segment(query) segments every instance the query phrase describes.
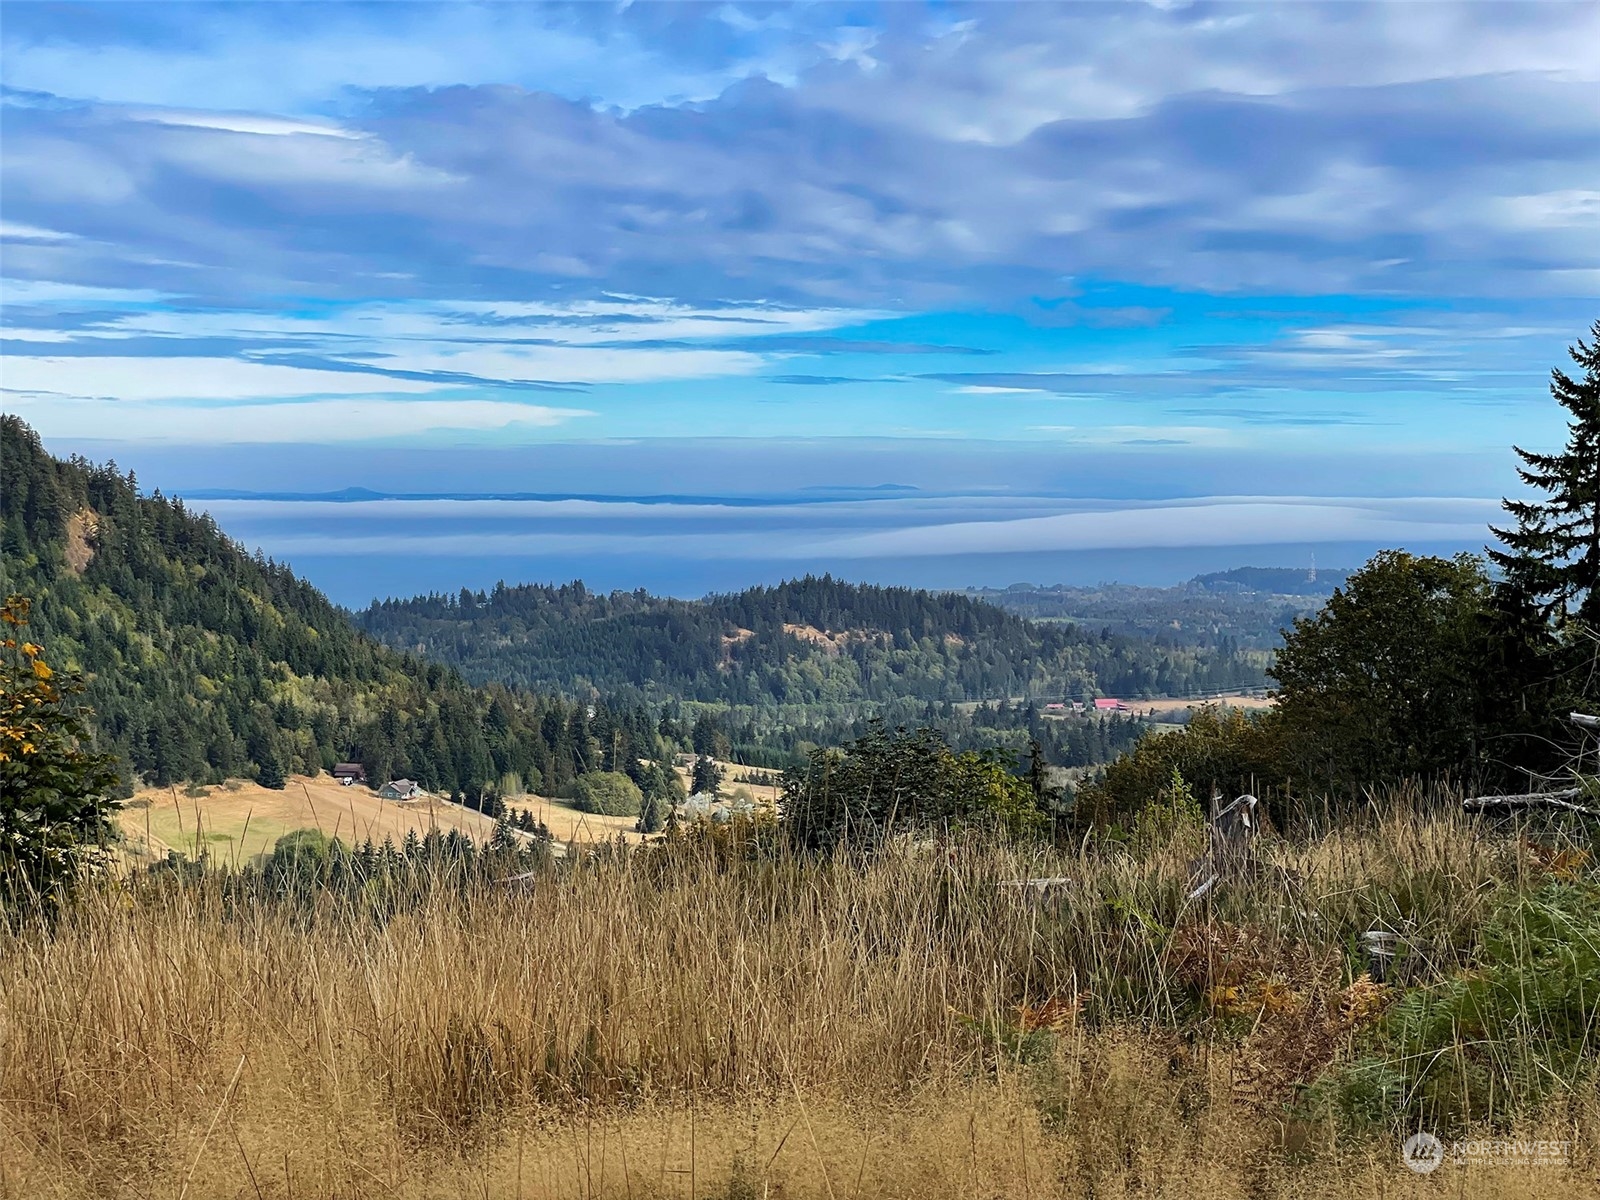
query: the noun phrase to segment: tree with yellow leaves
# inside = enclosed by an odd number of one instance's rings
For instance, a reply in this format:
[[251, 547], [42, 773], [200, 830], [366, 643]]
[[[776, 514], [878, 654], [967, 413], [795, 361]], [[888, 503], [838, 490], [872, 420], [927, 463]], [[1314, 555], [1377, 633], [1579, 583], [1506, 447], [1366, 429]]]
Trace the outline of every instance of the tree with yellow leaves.
[[118, 804], [111, 795], [118, 782], [111, 757], [90, 751], [83, 710], [66, 702], [82, 686], [61, 680], [45, 660], [43, 648], [23, 637], [28, 622], [29, 600], [13, 595], [0, 606], [0, 903], [55, 896], [71, 887], [102, 857], [111, 835], [111, 815]]

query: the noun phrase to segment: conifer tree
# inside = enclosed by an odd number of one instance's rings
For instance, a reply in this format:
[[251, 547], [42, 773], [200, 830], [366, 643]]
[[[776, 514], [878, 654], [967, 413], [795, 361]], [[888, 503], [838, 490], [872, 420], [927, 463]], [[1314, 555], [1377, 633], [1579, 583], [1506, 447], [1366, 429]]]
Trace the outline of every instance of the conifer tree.
[[691, 791], [696, 794], [717, 794], [724, 778], [724, 770], [709, 754], [701, 754], [697, 759], [694, 767], [691, 786]]
[[287, 780], [282, 762], [275, 751], [271, 751], [264, 755], [259, 767], [257, 781], [262, 787], [273, 790], [284, 790]]
[[1582, 373], [1576, 380], [1558, 368], [1552, 372], [1551, 394], [1570, 415], [1568, 441], [1562, 451], [1546, 454], [1515, 448], [1523, 464], [1517, 471], [1526, 485], [1546, 494], [1542, 500], [1505, 500], [1504, 507], [1516, 526], [1492, 529], [1506, 549], [1489, 551], [1492, 561], [1503, 570], [1506, 589], [1530, 599], [1562, 624], [1570, 613], [1592, 628], [1600, 628], [1600, 324], [1598, 320], [1591, 329], [1592, 344], [1580, 339], [1568, 351]]
[[512, 832], [512, 825], [510, 819], [503, 813], [496, 821], [493, 834], [487, 847], [492, 852], [503, 856], [513, 852], [517, 849], [519, 842]]
[[660, 831], [664, 823], [660, 796], [655, 788], [645, 791], [636, 830], [642, 834], [652, 834]]

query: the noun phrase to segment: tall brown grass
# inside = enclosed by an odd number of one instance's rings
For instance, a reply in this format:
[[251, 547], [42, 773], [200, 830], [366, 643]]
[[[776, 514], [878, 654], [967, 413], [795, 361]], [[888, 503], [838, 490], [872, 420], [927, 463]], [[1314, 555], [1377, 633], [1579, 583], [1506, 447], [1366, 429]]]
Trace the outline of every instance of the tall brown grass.
[[[1296, 1089], [1344, 1052], [1352, 1035], [1350, 937], [1376, 920], [1412, 921], [1443, 969], [1470, 940], [1493, 890], [1544, 869], [1515, 837], [1488, 837], [1453, 818], [1395, 814], [1273, 852], [1283, 869], [1200, 910], [1185, 901], [1182, 844], [1139, 859], [1115, 849], [1062, 854], [972, 845], [923, 847], [867, 863], [743, 857], [722, 847], [603, 853], [513, 887], [438, 879], [392, 910], [358, 892], [313, 894], [291, 901], [210, 880], [104, 884], [51, 921], [24, 921], [0, 933], [0, 1194], [19, 1197], [748, 1196], [1276, 1196], [1359, 1193], [1558, 1196], [1595, 1194], [1600, 1104], [1579, 1092], [1517, 1131], [1573, 1141], [1566, 1168], [1445, 1168], [1425, 1180], [1401, 1167], [1392, 1138], [1353, 1138], [1288, 1108]], [[1037, 874], [1072, 880], [1043, 900], [999, 882]], [[1216, 1012], [1195, 1017], [1197, 991]]]

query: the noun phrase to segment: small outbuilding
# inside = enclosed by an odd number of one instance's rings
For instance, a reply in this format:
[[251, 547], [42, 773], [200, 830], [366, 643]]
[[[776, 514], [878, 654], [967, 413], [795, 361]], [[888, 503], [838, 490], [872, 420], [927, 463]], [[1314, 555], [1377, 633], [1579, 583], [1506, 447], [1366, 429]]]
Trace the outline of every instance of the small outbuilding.
[[334, 765], [331, 772], [332, 776], [344, 786], [351, 786], [357, 783], [366, 783], [366, 776], [364, 768], [360, 763], [350, 762], [341, 762]]

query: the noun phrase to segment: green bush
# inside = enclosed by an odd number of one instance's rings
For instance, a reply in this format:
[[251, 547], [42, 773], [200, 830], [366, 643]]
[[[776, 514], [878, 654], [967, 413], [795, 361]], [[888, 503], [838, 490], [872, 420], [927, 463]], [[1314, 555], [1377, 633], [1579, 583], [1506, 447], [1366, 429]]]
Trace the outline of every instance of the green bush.
[[573, 787], [573, 806], [582, 811], [601, 815], [618, 816], [639, 816], [643, 799], [641, 789], [625, 775], [619, 772], [588, 772], [576, 778]]
[[282, 883], [294, 881], [313, 882], [325, 877], [332, 860], [343, 847], [318, 828], [303, 828], [284, 834], [276, 840], [273, 850], [264, 865], [268, 877]]
[[1145, 856], [1175, 843], [1187, 853], [1198, 854], [1205, 846], [1206, 814], [1199, 800], [1179, 769], [1174, 765], [1167, 787], [1139, 810], [1135, 817], [1131, 840], [1134, 849]]
[[62, 680], [47, 663], [42, 647], [24, 637], [31, 601], [13, 595], [0, 604], [0, 902], [73, 889], [87, 869], [106, 860], [106, 847], [115, 835], [111, 817], [118, 805], [112, 796], [118, 784], [112, 756], [93, 753], [83, 710], [70, 699], [84, 688], [75, 680]]
[[994, 755], [954, 752], [936, 730], [888, 731], [876, 722], [868, 734], [842, 749], [815, 750], [804, 770], [785, 775], [781, 807], [790, 841], [813, 850], [847, 842], [866, 846], [894, 833], [975, 827], [998, 830], [1016, 838], [1041, 834], [1048, 823], [1026, 780], [1015, 775]]
[[1187, 726], [1180, 730], [1147, 734], [1133, 749], [1108, 766], [1101, 777], [1079, 788], [1075, 809], [1081, 822], [1098, 826], [1121, 824], [1125, 829], [1147, 805], [1158, 802], [1170, 790], [1175, 771], [1202, 796], [1216, 790], [1228, 799], [1247, 791], [1265, 799], [1287, 792], [1281, 721], [1274, 710], [1254, 717], [1239, 709], [1205, 706], [1196, 711]]

